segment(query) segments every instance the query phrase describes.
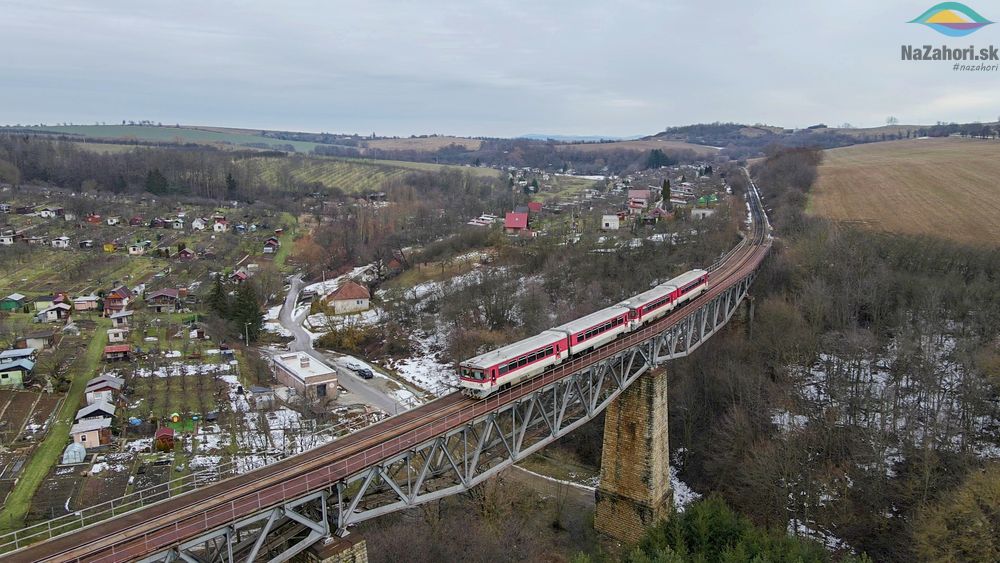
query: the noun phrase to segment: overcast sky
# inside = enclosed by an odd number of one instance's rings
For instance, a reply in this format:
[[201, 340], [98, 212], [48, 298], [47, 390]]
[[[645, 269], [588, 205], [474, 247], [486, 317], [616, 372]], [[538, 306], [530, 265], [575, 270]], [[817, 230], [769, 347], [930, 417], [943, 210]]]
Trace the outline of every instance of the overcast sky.
[[[1000, 115], [1000, 72], [973, 74], [952, 72], [950, 63], [900, 62], [900, 44], [999, 45], [1000, 25], [988, 26], [968, 38], [951, 39], [920, 25], [907, 24], [937, 0], [840, 0], [836, 2], [761, 0], [669, 0], [395, 1], [179, 1], [0, 1], [0, 35], [3, 39], [0, 123], [113, 122], [127, 119], [258, 128], [407, 135], [425, 133], [510, 136], [528, 133], [623, 136], [658, 132], [667, 126], [709, 121], [732, 121], [800, 127], [818, 123], [875, 126], [894, 114], [904, 123], [994, 120]], [[966, 2], [989, 20], [1000, 21], [1000, 4]]]

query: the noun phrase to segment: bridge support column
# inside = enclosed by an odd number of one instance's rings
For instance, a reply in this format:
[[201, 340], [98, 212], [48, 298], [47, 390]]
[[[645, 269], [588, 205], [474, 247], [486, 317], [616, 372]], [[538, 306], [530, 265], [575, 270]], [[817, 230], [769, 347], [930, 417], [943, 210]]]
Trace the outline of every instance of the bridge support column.
[[635, 543], [640, 540], [645, 528], [670, 514], [672, 498], [669, 475], [667, 379], [665, 369], [654, 369], [645, 373], [610, 404], [606, 412], [600, 484], [596, 492], [595, 530], [626, 543]]

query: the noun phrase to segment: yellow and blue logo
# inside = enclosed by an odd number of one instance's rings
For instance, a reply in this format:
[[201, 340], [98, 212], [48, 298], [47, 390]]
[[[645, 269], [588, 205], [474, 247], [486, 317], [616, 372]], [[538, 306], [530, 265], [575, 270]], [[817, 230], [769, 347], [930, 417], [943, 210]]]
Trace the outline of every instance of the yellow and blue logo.
[[988, 25], [995, 23], [986, 19], [969, 7], [957, 2], [942, 2], [929, 9], [917, 18], [909, 22], [922, 24], [935, 30], [942, 34], [954, 37], [960, 37], [968, 35]]

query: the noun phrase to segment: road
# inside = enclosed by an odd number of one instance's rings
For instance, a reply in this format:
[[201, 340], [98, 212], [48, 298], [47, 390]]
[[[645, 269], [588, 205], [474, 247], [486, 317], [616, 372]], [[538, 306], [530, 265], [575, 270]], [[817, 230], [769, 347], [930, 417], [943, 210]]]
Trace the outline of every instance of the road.
[[[293, 335], [294, 340], [288, 344], [289, 350], [307, 353], [318, 361], [328, 364], [331, 362], [314, 350], [311, 337], [303, 327], [303, 321], [308, 313], [307, 309], [295, 318], [294, 312], [303, 284], [300, 273], [292, 277], [288, 293], [279, 313], [278, 322]], [[360, 402], [371, 405], [380, 409], [391, 415], [407, 410], [409, 408], [369, 385], [362, 379], [349, 370], [337, 365], [333, 365], [338, 374], [338, 383]]]

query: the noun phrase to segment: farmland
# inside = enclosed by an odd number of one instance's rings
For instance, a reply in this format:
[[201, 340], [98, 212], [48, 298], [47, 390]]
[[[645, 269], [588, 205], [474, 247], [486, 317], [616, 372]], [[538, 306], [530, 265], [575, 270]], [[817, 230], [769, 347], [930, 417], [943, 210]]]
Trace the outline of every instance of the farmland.
[[1000, 191], [996, 187], [996, 179], [1000, 174], [1000, 144], [992, 141], [940, 138], [876, 143], [828, 150], [819, 171], [819, 179], [809, 202], [809, 212], [838, 221], [858, 224], [874, 230], [911, 235], [928, 235], [944, 237], [962, 243], [1000, 245]]
[[557, 145], [558, 150], [577, 150], [586, 152], [616, 150], [649, 151], [654, 149], [667, 150], [692, 150], [699, 156], [710, 156], [718, 153], [718, 148], [688, 143], [681, 141], [652, 138], [639, 140], [620, 141], [604, 143], [586, 143], [562, 145]]
[[366, 142], [367, 146], [373, 149], [386, 150], [411, 150], [431, 152], [450, 145], [458, 145], [463, 147], [467, 150], [478, 150], [482, 144], [481, 140], [447, 136], [428, 136], [426, 137], [418, 137], [370, 140]]

